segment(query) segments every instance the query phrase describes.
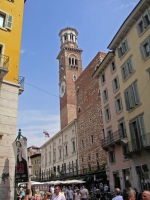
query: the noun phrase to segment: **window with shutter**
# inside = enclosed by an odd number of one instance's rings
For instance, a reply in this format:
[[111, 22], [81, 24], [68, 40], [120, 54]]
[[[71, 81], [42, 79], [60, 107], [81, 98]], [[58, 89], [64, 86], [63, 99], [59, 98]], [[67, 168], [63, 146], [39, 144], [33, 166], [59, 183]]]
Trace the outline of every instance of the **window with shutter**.
[[120, 89], [119, 88], [119, 80], [118, 76], [112, 81], [113, 91], [116, 92], [116, 90]]
[[12, 30], [12, 26], [13, 18], [12, 16], [1, 11], [0, 12], [0, 27], [7, 28], [5, 29]]
[[150, 24], [150, 10], [147, 10], [145, 14], [142, 16], [140, 21], [137, 25], [137, 29], [139, 37], [149, 26]]
[[150, 36], [148, 36], [143, 44], [141, 44], [139, 48], [140, 50], [141, 56], [143, 60], [148, 59], [146, 58], [150, 57]]
[[118, 98], [115, 102], [116, 112], [117, 114], [121, 112], [119, 111], [122, 111], [122, 103], [121, 98]]
[[126, 110], [130, 110], [140, 104], [140, 99], [138, 89], [137, 82], [133, 83], [124, 93], [125, 100], [126, 106]]
[[118, 48], [118, 57], [121, 58], [122, 58], [123, 55], [128, 51], [129, 47], [127, 37], [121, 44]]
[[122, 66], [121, 70], [122, 74], [122, 79], [125, 81], [134, 71], [133, 62], [132, 58], [131, 58]]
[[111, 119], [110, 108], [108, 106], [105, 110], [105, 121], [107, 122]]
[[112, 74], [116, 69], [116, 66], [115, 61], [112, 61], [110, 65], [110, 68]]

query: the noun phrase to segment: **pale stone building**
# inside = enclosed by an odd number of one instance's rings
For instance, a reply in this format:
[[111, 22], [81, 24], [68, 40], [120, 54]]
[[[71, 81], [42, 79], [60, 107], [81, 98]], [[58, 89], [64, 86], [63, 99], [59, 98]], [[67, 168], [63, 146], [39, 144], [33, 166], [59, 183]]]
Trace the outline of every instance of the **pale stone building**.
[[22, 93], [24, 89], [23, 87], [24, 81], [24, 77], [19, 77], [20, 59], [20, 51], [22, 32], [22, 28], [24, 5], [24, 0], [15, 1], [9, 0], [10, 1], [1, 0], [0, 5], [0, 178], [0, 199], [14, 199], [14, 181], [15, 165], [15, 161], [13, 149], [12, 144], [15, 141], [17, 133], [17, 126], [18, 104], [18, 95]]
[[[110, 181], [111, 190], [113, 190], [116, 183], [120, 183], [121, 189], [123, 189], [130, 182], [133, 188], [137, 188], [140, 192], [143, 189], [150, 189], [150, 125], [149, 121], [150, 117], [150, 0], [141, 0], [129, 15], [115, 35], [108, 47], [113, 52], [109, 52], [106, 57], [97, 70], [94, 75], [95, 77], [99, 77], [101, 89], [102, 87], [101, 93], [103, 96], [103, 118], [105, 125], [103, 144], [103, 148], [108, 152], [108, 174]], [[114, 132], [116, 131], [118, 125], [118, 132]], [[123, 122], [122, 126], [119, 125]]]

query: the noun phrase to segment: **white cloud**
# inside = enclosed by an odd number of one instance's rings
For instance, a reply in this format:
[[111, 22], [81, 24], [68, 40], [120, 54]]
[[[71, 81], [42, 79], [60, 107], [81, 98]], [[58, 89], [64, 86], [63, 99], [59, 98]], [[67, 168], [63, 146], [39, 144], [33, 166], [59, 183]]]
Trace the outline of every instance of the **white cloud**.
[[135, 6], [137, 3], [137, 1], [133, 2], [131, 2], [126, 4], [122, 4], [113, 11], [116, 11], [121, 10], [125, 8], [127, 8], [131, 6]]
[[19, 52], [22, 54], [26, 51], [23, 49]]
[[18, 130], [20, 127], [23, 136], [27, 137], [27, 142], [28, 146], [32, 146], [32, 145], [41, 147], [40, 146], [45, 142], [45, 136], [44, 138], [43, 130], [45, 130], [50, 134], [50, 138], [60, 130], [60, 116], [58, 115], [51, 115], [47, 112], [49, 111], [37, 110], [28, 110], [26, 111], [19, 111], [18, 116]]

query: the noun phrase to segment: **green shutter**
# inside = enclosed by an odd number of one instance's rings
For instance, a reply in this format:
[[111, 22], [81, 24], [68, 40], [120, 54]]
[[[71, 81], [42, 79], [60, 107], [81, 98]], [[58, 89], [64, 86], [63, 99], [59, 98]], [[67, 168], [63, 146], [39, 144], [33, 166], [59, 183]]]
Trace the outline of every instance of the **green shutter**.
[[145, 29], [148, 25], [147, 21], [144, 16], [142, 16], [142, 19], [143, 23]]
[[[150, 49], [150, 35], [147, 39], [147, 41]], [[149, 53], [150, 55], [150, 52]]]
[[112, 82], [113, 91], [115, 92], [116, 88], [115, 89], [114, 79]]
[[122, 56], [122, 54], [120, 48], [118, 48], [118, 57], [121, 58]]
[[110, 107], [109, 109], [108, 107], [109, 115], [109, 121], [111, 118]]
[[[132, 149], [132, 150], [136, 150], [136, 144], [135, 139], [135, 135], [132, 123], [129, 123], [130, 134], [131, 138], [131, 146], [128, 148], [133, 148]], [[131, 150], [131, 149], [130, 149], [130, 150]]]
[[121, 48], [122, 46], [122, 52], [125, 53], [126, 52], [126, 48], [125, 43], [126, 42], [122, 43]]
[[149, 22], [150, 20], [150, 9], [148, 9], [147, 11]]
[[142, 146], [146, 146], [150, 145], [150, 144], [147, 144], [150, 142], [148, 142], [145, 128], [143, 116], [139, 116], [138, 119], [139, 128], [140, 136], [140, 142]]
[[130, 110], [130, 106], [128, 98], [128, 91], [126, 91], [125, 90], [124, 95], [126, 106], [126, 110]]
[[128, 97], [130, 108], [134, 108], [135, 106], [135, 101], [134, 97], [133, 86], [132, 86], [128, 88], [128, 95], [129, 99]]
[[107, 114], [106, 110], [107, 110], [106, 108], [105, 113], [105, 121], [107, 122], [108, 121]]
[[137, 29], [139, 37], [141, 35], [141, 31], [138, 23], [136, 27]]
[[105, 98], [104, 91], [102, 93], [103, 98], [103, 102], [105, 102]]
[[133, 89], [135, 101], [136, 104], [139, 104], [140, 102], [139, 92], [138, 91], [137, 82], [133, 83]]
[[121, 70], [122, 75], [122, 79], [125, 80], [126, 79], [125, 66], [123, 66]]
[[141, 44], [139, 47], [141, 54], [142, 60], [145, 60], [146, 57], [145, 56], [144, 49], [143, 51], [143, 46]]
[[117, 90], [120, 86], [119, 81], [119, 77], [118, 76], [116, 77], [117, 83], [117, 87], [118, 85]]
[[132, 73], [134, 69], [133, 68], [133, 62], [131, 57], [128, 62], [129, 62], [129, 73]]
[[11, 15], [6, 15], [6, 28], [10, 30], [12, 30], [12, 26], [13, 18]]
[[127, 61], [124, 66], [126, 77], [126, 79], [129, 75], [129, 72], [128, 63]]
[[128, 41], [127, 39], [125, 40], [126, 50], [130, 49], [129, 48]]
[[116, 113], [120, 112], [119, 111], [118, 103], [116, 99], [115, 103]]

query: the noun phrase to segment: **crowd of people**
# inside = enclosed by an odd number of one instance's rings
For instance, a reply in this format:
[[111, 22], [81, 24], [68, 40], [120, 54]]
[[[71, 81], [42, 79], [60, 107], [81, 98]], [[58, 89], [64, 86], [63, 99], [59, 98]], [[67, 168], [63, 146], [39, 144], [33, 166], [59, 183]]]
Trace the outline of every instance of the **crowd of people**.
[[42, 194], [37, 189], [33, 197], [30, 193], [30, 189], [26, 189], [25, 193], [23, 188], [18, 188], [17, 195], [17, 200], [150, 200], [150, 191], [146, 190], [145, 190], [141, 193], [136, 193], [138, 192], [130, 187], [129, 187], [123, 190], [123, 193], [119, 188], [115, 188], [115, 190], [112, 195], [107, 195], [110, 194], [109, 189], [110, 188], [106, 185], [104, 185], [104, 188], [100, 183], [99, 187], [98, 185], [94, 186], [91, 187], [90, 191], [84, 186], [83, 186], [79, 188], [76, 186], [71, 186], [67, 187], [63, 186], [62, 188], [58, 186], [51, 186], [49, 189], [49, 191], [45, 192], [44, 195], [40, 195]]

